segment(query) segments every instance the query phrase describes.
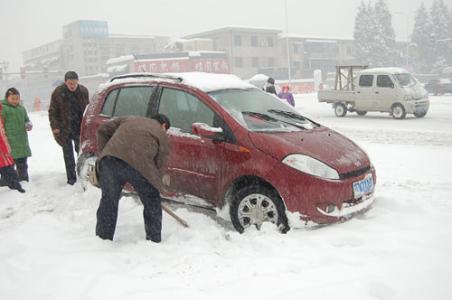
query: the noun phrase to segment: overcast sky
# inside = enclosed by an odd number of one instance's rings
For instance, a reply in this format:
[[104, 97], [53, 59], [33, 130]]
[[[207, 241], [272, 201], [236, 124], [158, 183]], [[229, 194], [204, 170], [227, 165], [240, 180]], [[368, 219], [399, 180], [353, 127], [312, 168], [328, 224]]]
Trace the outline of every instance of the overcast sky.
[[[227, 0], [223, 1], [213, 0], [129, 0], [125, 1], [105, 0], [78, 0], [74, 1], [40, 0], [0, 0], [0, 18], [1, 22], [0, 37], [0, 61], [7, 60], [10, 64], [9, 71], [17, 71], [22, 61], [22, 51], [62, 38], [62, 26], [77, 20], [86, 19], [108, 21], [110, 33], [121, 34], [164, 35], [178, 37], [229, 25], [235, 25], [285, 29], [285, 0]], [[288, 6], [289, 34], [341, 37], [353, 37], [354, 18], [361, 0], [287, 0]], [[407, 24], [410, 34], [413, 25], [414, 13], [423, 1], [429, 9], [433, 0], [386, 0], [392, 15], [397, 40], [406, 40]], [[452, 0], [444, 0], [448, 6], [452, 8]]]

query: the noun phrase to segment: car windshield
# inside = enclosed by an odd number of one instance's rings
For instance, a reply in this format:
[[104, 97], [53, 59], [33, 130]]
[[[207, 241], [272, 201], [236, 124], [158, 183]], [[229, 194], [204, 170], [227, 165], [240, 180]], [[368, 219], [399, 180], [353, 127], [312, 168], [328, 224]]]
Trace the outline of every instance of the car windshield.
[[416, 80], [411, 74], [407, 73], [401, 73], [399, 74], [395, 74], [395, 78], [396, 78], [400, 86], [405, 87], [415, 85], [417, 81]]
[[300, 115], [297, 111], [274, 96], [257, 89], [249, 89], [245, 90], [222, 90], [209, 93], [211, 97], [217, 101], [226, 111], [245, 127], [252, 131], [297, 131], [309, 129], [320, 126], [318, 124]]

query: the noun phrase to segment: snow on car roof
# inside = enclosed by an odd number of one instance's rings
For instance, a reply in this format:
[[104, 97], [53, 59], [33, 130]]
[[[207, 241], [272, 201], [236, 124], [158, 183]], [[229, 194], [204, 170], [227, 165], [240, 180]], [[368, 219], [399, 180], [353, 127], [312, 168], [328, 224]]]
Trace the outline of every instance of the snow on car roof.
[[198, 72], [187, 72], [185, 73], [134, 73], [121, 75], [120, 77], [102, 85], [101, 88], [105, 89], [112, 85], [116, 85], [118, 83], [143, 83], [155, 81], [164, 82], [179, 82], [186, 85], [195, 87], [205, 92], [209, 92], [226, 89], [243, 89], [256, 88], [255, 86], [241, 79], [235, 75], [229, 74], [222, 74]]
[[229, 74], [203, 73], [204, 72], [189, 72], [185, 73], [169, 74], [174, 75], [183, 79], [182, 82], [187, 85], [193, 86], [205, 92], [210, 92], [218, 90], [229, 89], [244, 89], [255, 88], [255, 86], [241, 79], [235, 75]]
[[394, 74], [409, 73], [408, 71], [402, 68], [391, 67], [387, 67], [385, 68], [374, 68], [364, 69], [361, 71], [360, 72], [361, 74], [374, 73], [387, 73]]

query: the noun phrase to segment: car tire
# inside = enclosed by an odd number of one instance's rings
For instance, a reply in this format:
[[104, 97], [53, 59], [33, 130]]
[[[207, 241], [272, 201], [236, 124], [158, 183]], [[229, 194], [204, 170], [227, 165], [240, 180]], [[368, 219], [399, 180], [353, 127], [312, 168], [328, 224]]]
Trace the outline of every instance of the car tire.
[[414, 116], [418, 118], [420, 118], [424, 117], [427, 113], [426, 110], [425, 112], [421, 112], [421, 113], [414, 112]]
[[356, 112], [359, 116], [363, 116], [367, 114], [367, 111], [356, 111]]
[[393, 117], [393, 118], [398, 119], [404, 119], [406, 116], [406, 112], [404, 108], [401, 104], [397, 103], [398, 104], [394, 104], [391, 109], [391, 113]]
[[238, 232], [242, 233], [249, 227], [254, 226], [259, 230], [263, 222], [271, 222], [276, 224], [281, 233], [285, 233], [290, 230], [283, 202], [275, 190], [259, 185], [252, 185], [250, 186], [246, 186], [238, 190], [233, 197], [230, 209], [230, 215], [233, 226]]
[[334, 107], [334, 111], [336, 116], [339, 117], [344, 117], [346, 115], [347, 111], [347, 110], [346, 106], [342, 103], [337, 103]]

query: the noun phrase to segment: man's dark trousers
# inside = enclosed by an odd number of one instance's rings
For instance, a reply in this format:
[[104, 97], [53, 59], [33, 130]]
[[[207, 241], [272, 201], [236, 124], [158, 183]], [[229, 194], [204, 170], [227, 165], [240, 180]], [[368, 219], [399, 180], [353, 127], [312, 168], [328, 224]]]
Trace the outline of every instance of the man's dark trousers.
[[118, 213], [118, 206], [122, 189], [127, 182], [131, 184], [143, 203], [144, 208], [143, 212], [146, 236], [146, 239], [156, 242], [161, 242], [162, 213], [160, 193], [149, 181], [136, 170], [124, 161], [115, 157], [107, 156], [100, 160], [99, 165], [100, 172], [99, 177], [100, 184], [102, 191], [102, 196], [99, 207], [97, 211], [97, 217], [96, 234], [103, 239], [108, 239], [112, 240], [114, 236]]
[[79, 136], [75, 137], [69, 137], [66, 142], [62, 147], [63, 151], [65, 165], [67, 177], [67, 181], [70, 185], [75, 183], [77, 179], [76, 174], [76, 168], [74, 154], [74, 149], [77, 154], [78, 154], [79, 150]]

